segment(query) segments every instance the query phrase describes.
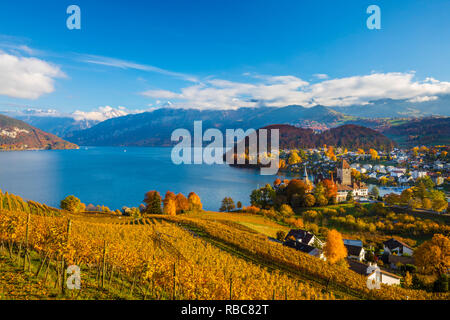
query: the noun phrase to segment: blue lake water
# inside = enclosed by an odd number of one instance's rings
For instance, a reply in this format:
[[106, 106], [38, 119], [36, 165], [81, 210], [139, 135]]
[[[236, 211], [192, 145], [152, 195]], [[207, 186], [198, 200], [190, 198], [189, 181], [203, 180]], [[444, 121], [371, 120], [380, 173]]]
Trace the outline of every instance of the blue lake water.
[[[138, 206], [142, 203], [145, 193], [150, 190], [158, 190], [163, 197], [168, 190], [187, 195], [193, 190], [201, 197], [205, 210], [218, 210], [223, 197], [232, 197], [236, 202], [240, 201], [245, 205], [249, 205], [249, 198], [251, 191], [268, 183], [272, 184], [278, 176], [261, 176], [259, 170], [233, 168], [226, 165], [174, 165], [171, 160], [171, 148], [82, 147], [78, 150], [0, 152], [0, 188], [29, 200], [33, 200], [55, 207], [59, 207], [60, 200], [72, 194], [78, 197], [86, 204], [105, 205], [113, 209], [119, 209], [125, 206]], [[401, 189], [380, 188], [381, 195], [391, 192], [400, 193]]]
[[277, 177], [260, 175], [259, 170], [232, 168], [226, 165], [174, 165], [171, 160], [171, 148], [82, 147], [78, 150], [0, 152], [0, 189], [16, 194], [26, 199], [38, 201], [58, 208], [60, 200], [72, 194], [78, 197], [86, 204], [105, 205], [115, 210], [124, 206], [139, 206], [142, 202], [145, 192], [156, 189], [163, 197], [167, 190], [188, 195], [192, 190], [201, 197], [205, 210], [218, 210], [221, 201], [224, 197], [229, 196], [245, 205], [249, 205], [249, 196], [252, 190], [267, 183], [272, 183]]

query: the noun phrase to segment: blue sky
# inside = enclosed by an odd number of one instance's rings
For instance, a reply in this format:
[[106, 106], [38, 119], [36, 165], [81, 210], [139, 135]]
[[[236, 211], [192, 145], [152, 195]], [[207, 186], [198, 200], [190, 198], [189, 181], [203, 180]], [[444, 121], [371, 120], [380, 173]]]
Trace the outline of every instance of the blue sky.
[[[145, 110], [170, 103], [175, 107], [221, 108], [252, 107], [260, 105], [282, 105], [294, 103], [310, 106], [318, 103], [328, 105], [348, 105], [385, 97], [423, 101], [438, 99], [438, 94], [450, 94], [450, 18], [450, 2], [442, 0], [424, 1], [399, 0], [393, 1], [323, 1], [204, 0], [126, 1], [80, 0], [70, 1], [1, 1], [0, 6], [0, 58], [0, 110], [26, 107], [52, 109], [59, 112], [90, 111], [103, 106], [124, 107], [126, 111]], [[367, 7], [376, 3], [381, 9], [381, 30], [370, 30], [366, 27]], [[67, 30], [67, 6], [75, 4], [81, 8], [81, 30]]]

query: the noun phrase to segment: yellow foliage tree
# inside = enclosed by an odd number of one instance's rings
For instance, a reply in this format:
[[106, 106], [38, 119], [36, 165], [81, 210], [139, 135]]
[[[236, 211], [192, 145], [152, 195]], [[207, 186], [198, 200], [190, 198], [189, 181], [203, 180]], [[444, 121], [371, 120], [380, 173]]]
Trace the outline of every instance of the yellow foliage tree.
[[303, 160], [301, 158], [296, 151], [292, 151], [289, 157], [288, 161], [289, 165], [291, 165], [299, 163]]
[[420, 152], [425, 153], [429, 152], [429, 150], [426, 146], [422, 146], [420, 149]]
[[416, 264], [419, 272], [426, 274], [437, 274], [441, 275], [449, 271], [450, 265], [450, 239], [441, 234], [435, 234], [431, 240], [425, 242], [415, 251], [414, 255]]
[[189, 210], [194, 211], [201, 211], [202, 209], [202, 205], [200, 197], [197, 194], [193, 192], [191, 192], [188, 197], [189, 206]]
[[370, 149], [369, 152], [371, 156], [371, 159], [374, 160], [378, 160], [380, 158], [377, 151], [374, 149]]
[[176, 202], [174, 199], [170, 198], [166, 200], [168, 201], [164, 201], [164, 214], [171, 215], [171, 216], [175, 216], [177, 212], [177, 209]]
[[342, 235], [338, 231], [334, 230], [329, 231], [327, 235], [327, 239], [326, 243], [324, 247], [324, 253], [327, 258], [331, 263], [335, 263], [347, 257], [347, 250], [343, 242]]

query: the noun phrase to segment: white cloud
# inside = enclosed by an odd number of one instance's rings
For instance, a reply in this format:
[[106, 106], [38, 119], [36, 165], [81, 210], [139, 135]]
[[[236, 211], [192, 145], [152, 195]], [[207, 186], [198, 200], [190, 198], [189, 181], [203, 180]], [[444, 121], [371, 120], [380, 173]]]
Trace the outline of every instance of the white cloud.
[[415, 97], [411, 99], [408, 100], [409, 102], [418, 103], [430, 101], [434, 101], [439, 99], [438, 98], [437, 96], [418, 96], [420, 97]]
[[137, 63], [108, 57], [93, 55], [81, 55], [80, 59], [82, 62], [101, 65], [119, 68], [124, 69], [132, 69], [149, 72], [152, 72], [174, 77], [182, 79], [187, 81], [194, 82], [198, 82], [198, 79], [196, 77], [182, 73], [174, 72], [156, 67], [155, 66], [139, 64]]
[[327, 79], [330, 77], [326, 74], [322, 74], [319, 73], [312, 75], [316, 78], [322, 80]]
[[16, 116], [26, 116], [49, 117], [65, 117], [72, 118], [78, 121], [86, 120], [97, 121], [104, 121], [108, 119], [124, 116], [131, 114], [136, 114], [152, 110], [156, 108], [152, 108], [143, 110], [138, 109], [130, 110], [123, 106], [119, 106], [115, 108], [110, 106], [102, 106], [97, 108], [90, 111], [84, 111], [78, 110], [70, 113], [64, 112], [59, 111], [54, 109], [30, 108], [26, 108], [6, 111], [3, 113], [6, 113], [13, 117]]
[[3, 95], [15, 98], [32, 99], [36, 99], [43, 95], [54, 91], [54, 79], [60, 77], [65, 77], [64, 73], [58, 67], [36, 58], [31, 58], [16, 56], [0, 51], [0, 95]]
[[415, 80], [415, 73], [374, 73], [367, 75], [325, 80], [317, 83], [311, 84], [294, 76], [250, 76], [259, 80], [257, 83], [234, 82], [226, 80], [214, 79], [183, 88], [178, 92], [163, 90], [153, 90], [142, 92], [141, 95], [160, 100], [170, 99], [173, 103], [173, 107], [184, 108], [211, 109], [234, 109], [242, 107], [257, 107], [262, 105], [278, 107], [295, 104], [311, 107], [319, 104], [327, 106], [345, 106], [357, 104], [367, 104], [374, 100], [387, 98], [394, 99], [404, 99], [417, 101], [431, 99], [437, 95], [450, 93], [450, 82], [444, 82], [431, 78], [427, 78], [423, 81]]
[[108, 119], [114, 118], [127, 115], [131, 113], [138, 113], [136, 112], [132, 112], [123, 107], [114, 108], [110, 106], [103, 106], [105, 107], [100, 107], [94, 110], [86, 112], [87, 111], [81, 111], [77, 110], [70, 115], [77, 121], [84, 120], [104, 121]]

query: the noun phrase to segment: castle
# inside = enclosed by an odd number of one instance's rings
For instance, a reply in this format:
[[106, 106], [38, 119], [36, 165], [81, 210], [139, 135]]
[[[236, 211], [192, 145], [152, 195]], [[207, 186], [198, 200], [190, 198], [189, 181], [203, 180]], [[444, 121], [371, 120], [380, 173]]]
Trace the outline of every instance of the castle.
[[361, 182], [352, 182], [351, 172], [351, 168], [347, 161], [344, 158], [341, 163], [337, 168], [337, 179], [336, 183], [337, 187], [337, 194], [336, 199], [337, 203], [346, 201], [347, 196], [349, 192], [352, 192], [354, 198], [360, 198], [368, 196], [368, 188], [365, 183]]

